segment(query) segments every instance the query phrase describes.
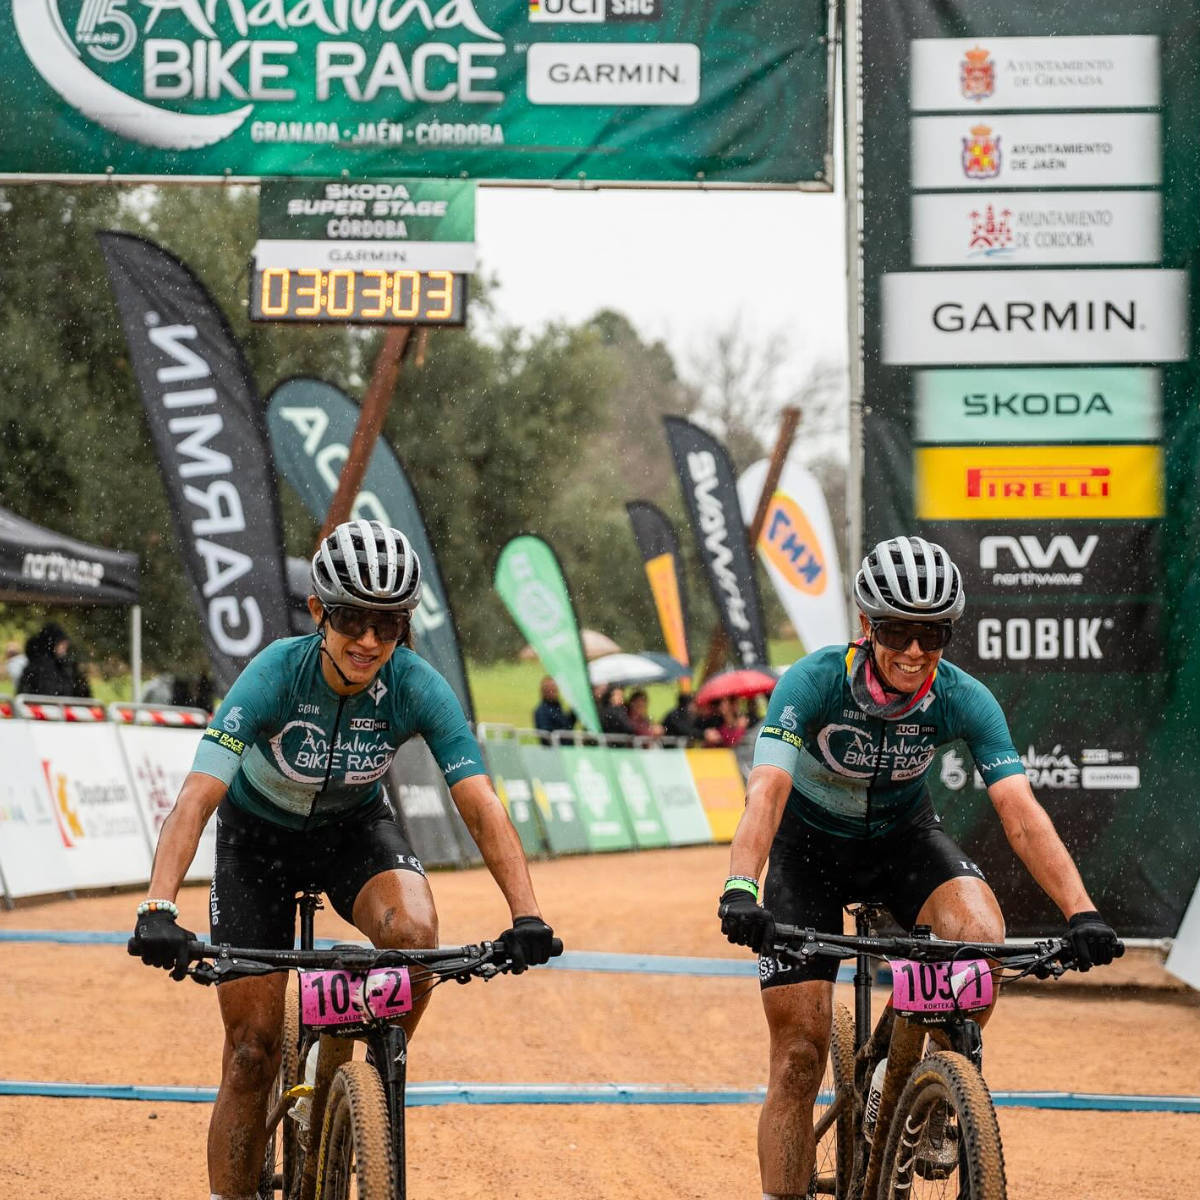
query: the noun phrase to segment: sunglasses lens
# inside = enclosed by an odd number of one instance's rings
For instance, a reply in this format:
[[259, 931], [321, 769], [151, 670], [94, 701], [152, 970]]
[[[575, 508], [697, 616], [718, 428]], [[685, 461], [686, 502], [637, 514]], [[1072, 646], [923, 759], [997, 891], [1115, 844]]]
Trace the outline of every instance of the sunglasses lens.
[[915, 640], [922, 651], [931, 652], [943, 648], [950, 640], [952, 629], [948, 623], [924, 624], [897, 622], [881, 622], [874, 627], [877, 638], [881, 644], [890, 649], [901, 651], [905, 649]]
[[367, 610], [342, 607], [334, 607], [327, 610], [331, 627], [338, 633], [351, 638], [361, 638], [369, 628], [374, 628], [377, 639], [382, 642], [390, 642], [398, 640], [401, 632], [403, 618], [399, 614], [375, 612]]

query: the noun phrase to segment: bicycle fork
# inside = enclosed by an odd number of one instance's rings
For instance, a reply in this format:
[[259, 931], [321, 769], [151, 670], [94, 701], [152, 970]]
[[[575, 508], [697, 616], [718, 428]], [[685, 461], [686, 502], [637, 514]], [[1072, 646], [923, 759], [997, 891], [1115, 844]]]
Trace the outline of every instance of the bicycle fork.
[[387, 1101], [394, 1167], [395, 1200], [406, 1200], [406, 1179], [405, 1120], [407, 1057], [407, 1037], [402, 1026], [394, 1025], [373, 1031], [368, 1038], [369, 1055], [381, 1078]]

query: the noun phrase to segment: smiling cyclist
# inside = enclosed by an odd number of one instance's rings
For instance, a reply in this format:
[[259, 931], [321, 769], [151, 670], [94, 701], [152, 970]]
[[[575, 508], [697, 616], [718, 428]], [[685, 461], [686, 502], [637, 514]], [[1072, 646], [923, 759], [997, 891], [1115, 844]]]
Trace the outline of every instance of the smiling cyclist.
[[[914, 536], [881, 541], [864, 559], [854, 585], [862, 636], [854, 644], [825, 647], [790, 667], [774, 690], [755, 751], [745, 810], [731, 845], [730, 872], [718, 910], [727, 939], [760, 952], [770, 941], [775, 921], [841, 933], [843, 906], [856, 901], [881, 901], [904, 929], [923, 923], [944, 939], [1003, 942], [1005, 926], [996, 898], [979, 868], [941, 827], [924, 780], [938, 747], [961, 737], [970, 749], [1011, 847], [1068, 921], [1068, 935], [1082, 969], [1111, 962], [1118, 949], [1115, 933], [1094, 908], [1072, 859], [1030, 787], [998, 702], [983, 684], [941, 658], [966, 603], [960, 573], [943, 548]], [[770, 1036], [769, 1082], [757, 1136], [764, 1197], [801, 1200], [808, 1195], [814, 1157], [813, 1108], [830, 1042], [835, 960], [819, 956], [803, 967], [760, 954], [761, 994]], [[760, 907], [758, 881], [769, 854], [770, 862]]]
[[[277, 641], [256, 656], [237, 679], [207, 728], [172, 812], [162, 826], [147, 898], [140, 906], [130, 950], [149, 964], [183, 972], [192, 933], [178, 925], [175, 899], [210, 815], [217, 810], [216, 858], [210, 896], [211, 942], [281, 950], [294, 946], [295, 892], [312, 883], [325, 890], [335, 910], [380, 948], [424, 948], [438, 945], [437, 915], [425, 873], [389, 806], [381, 783], [399, 746], [414, 735], [422, 735], [443, 771], [450, 793], [511, 910], [513, 926], [500, 936], [520, 969], [549, 961], [553, 931], [541, 918], [518, 837], [485, 772], [482, 756], [452, 689], [436, 671], [404, 644], [421, 592], [420, 563], [403, 533], [375, 521], [355, 520], [336, 526], [312, 558], [310, 607], [316, 634]], [[264, 1153], [267, 1097], [279, 1066], [286, 972], [222, 983], [217, 992], [225, 1033], [221, 1082], [210, 1124], [207, 1160], [213, 1200], [254, 1200]], [[418, 998], [406, 1027], [411, 1034], [426, 1001]]]

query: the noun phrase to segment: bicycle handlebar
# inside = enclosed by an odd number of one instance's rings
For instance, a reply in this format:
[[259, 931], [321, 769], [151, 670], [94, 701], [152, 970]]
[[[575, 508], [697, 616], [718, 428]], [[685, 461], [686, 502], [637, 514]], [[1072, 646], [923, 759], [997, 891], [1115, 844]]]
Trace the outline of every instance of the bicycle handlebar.
[[[796, 926], [777, 924], [772, 945], [773, 952], [807, 959], [816, 955], [844, 959], [863, 953], [873, 957], [892, 959], [908, 959], [920, 962], [942, 962], [961, 957], [968, 953], [996, 960], [1011, 968], [1030, 968], [1042, 964], [1055, 964], [1060, 971], [1075, 966], [1074, 954], [1069, 940], [1056, 937], [1036, 940], [1032, 947], [980, 942], [950, 941], [933, 937], [906, 935], [895, 937], [834, 935]], [[1124, 952], [1124, 944], [1118, 943], [1117, 958]]]

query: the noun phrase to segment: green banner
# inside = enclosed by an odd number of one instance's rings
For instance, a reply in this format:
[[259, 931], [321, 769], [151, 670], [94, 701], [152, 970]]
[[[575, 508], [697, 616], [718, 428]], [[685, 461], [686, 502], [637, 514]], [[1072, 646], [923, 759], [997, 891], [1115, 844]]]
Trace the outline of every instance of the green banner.
[[519, 748], [551, 853], [558, 855], [586, 852], [589, 848], [588, 834], [574, 789], [568, 777], [566, 767], [557, 748], [532, 744], [521, 744]]
[[526, 855], [540, 855], [546, 851], [546, 840], [521, 748], [515, 741], [486, 738], [480, 742], [495, 787], [521, 840]]
[[580, 811], [586, 829], [589, 849], [593, 851], [630, 850], [635, 844], [634, 833], [614, 775], [611, 769], [610, 752], [606, 747], [562, 746], [559, 752], [580, 804]]
[[[862, 195], [864, 542], [915, 532], [948, 547], [962, 571], [968, 606], [945, 657], [984, 681], [1003, 707], [1028, 777], [1075, 859], [1097, 908], [1126, 936], [1173, 935], [1196, 882], [1195, 832], [1200, 816], [1187, 747], [1193, 743], [1200, 662], [1194, 615], [1200, 584], [1193, 548], [1200, 542], [1200, 373], [1196, 354], [1200, 200], [1195, 164], [1200, 153], [1200, 28], [1192, 0], [1057, 0], [1049, 5], [981, 0], [863, 0], [861, 27], [862, 150], [856, 187]], [[994, 886], [1012, 934], [1034, 934], [1058, 927], [1061, 917], [1012, 853], [963, 746], [950, 746], [929, 773], [937, 809]]]
[[567, 708], [576, 713], [586, 729], [599, 733], [599, 719], [589, 679], [578, 625], [564, 575], [553, 549], [541, 539], [530, 535], [519, 535], [508, 542], [500, 553], [494, 573], [494, 585], [518, 627], [535, 651], [546, 670], [557, 682]]
[[712, 831], [694, 782], [684, 749], [651, 748], [640, 752], [642, 765], [651, 783], [670, 844], [675, 845], [706, 843], [712, 841]]
[[830, 177], [830, 57], [826, 0], [406, 0], [15, 0], [0, 17], [0, 173], [219, 177], [324, 176], [676, 182], [827, 185]]
[[610, 748], [608, 752], [608, 764], [629, 818], [636, 844], [640, 848], [656, 848], [669, 844], [669, 837], [645, 760], [650, 752], [642, 749]]

